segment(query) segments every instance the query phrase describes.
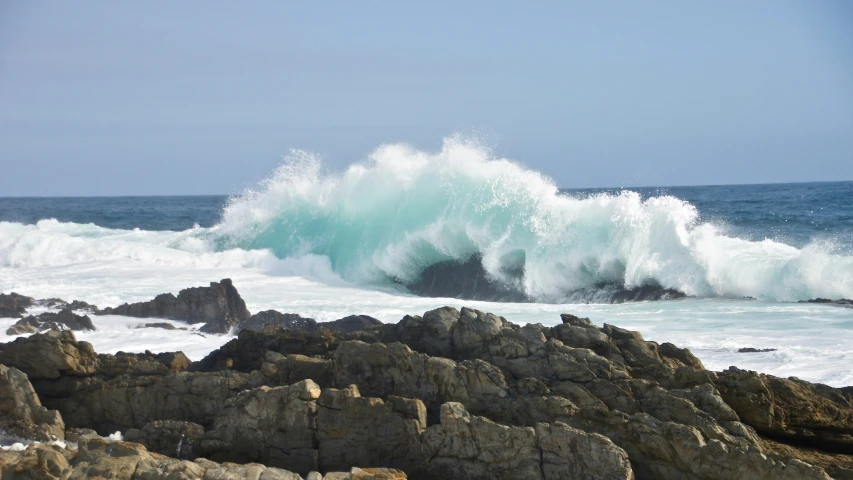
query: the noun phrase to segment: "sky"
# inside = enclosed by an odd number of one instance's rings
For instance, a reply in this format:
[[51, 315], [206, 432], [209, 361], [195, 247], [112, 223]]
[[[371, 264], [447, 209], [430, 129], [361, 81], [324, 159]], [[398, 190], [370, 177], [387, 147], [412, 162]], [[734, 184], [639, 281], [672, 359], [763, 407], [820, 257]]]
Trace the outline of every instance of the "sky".
[[318, 153], [332, 171], [363, 160], [381, 144], [403, 142], [429, 151], [440, 148], [443, 138], [458, 133], [479, 138], [497, 154], [539, 170], [566, 188], [654, 186], [853, 180], [853, 3], [845, 0], [798, 0], [611, 2], [410, 2], [38, 1], [0, 1], [0, 196], [219, 194], [238, 193], [271, 173], [293, 147]]

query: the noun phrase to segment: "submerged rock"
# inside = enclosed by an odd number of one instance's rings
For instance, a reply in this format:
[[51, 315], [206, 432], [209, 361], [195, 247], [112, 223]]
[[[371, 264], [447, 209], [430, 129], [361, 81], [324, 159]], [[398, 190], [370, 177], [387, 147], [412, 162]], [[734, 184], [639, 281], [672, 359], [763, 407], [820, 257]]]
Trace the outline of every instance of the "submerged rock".
[[181, 290], [177, 297], [170, 293], [162, 294], [147, 302], [126, 304], [113, 308], [107, 308], [96, 311], [97, 315], [118, 315], [142, 318], [161, 318], [185, 321], [190, 324], [205, 323], [201, 331], [209, 333], [228, 333], [232, 328], [251, 316], [244, 302], [230, 279], [224, 279], [219, 282], [211, 282], [210, 287], [195, 287]]
[[738, 349], [738, 353], [763, 353], [777, 351], [777, 349], [773, 348], [764, 348], [764, 349], [748, 347], [745, 347]]

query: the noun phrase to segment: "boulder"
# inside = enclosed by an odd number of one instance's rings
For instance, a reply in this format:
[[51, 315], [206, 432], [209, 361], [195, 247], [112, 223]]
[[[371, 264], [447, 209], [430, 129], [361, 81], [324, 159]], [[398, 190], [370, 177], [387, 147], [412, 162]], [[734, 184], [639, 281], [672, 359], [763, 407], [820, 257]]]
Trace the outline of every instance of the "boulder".
[[51, 331], [35, 334], [27, 338], [20, 337], [11, 342], [4, 344], [0, 344], [0, 364], [14, 367], [26, 373], [31, 380], [46, 379], [56, 379], [63, 375], [79, 376], [92, 374], [98, 369], [98, 358], [91, 344], [87, 342], [78, 342], [71, 331]]
[[64, 439], [64, 424], [61, 416], [56, 410], [49, 410], [43, 406], [24, 372], [0, 364], [0, 432], [18, 438], [45, 442]]
[[161, 318], [185, 321], [190, 324], [205, 323], [201, 331], [209, 333], [228, 333], [232, 328], [251, 317], [245, 303], [230, 279], [224, 279], [219, 282], [211, 282], [210, 287], [197, 287], [181, 290], [177, 296], [169, 293], [159, 295], [151, 301], [131, 304], [126, 304], [113, 308], [107, 308], [96, 311], [97, 315], [118, 315], [142, 318]]
[[778, 440], [784, 439], [797, 444], [820, 448], [826, 451], [853, 454], [853, 405], [841, 390], [819, 384], [814, 384], [793, 378], [785, 379], [733, 367], [719, 374], [716, 384], [723, 399], [743, 421], [761, 433]]

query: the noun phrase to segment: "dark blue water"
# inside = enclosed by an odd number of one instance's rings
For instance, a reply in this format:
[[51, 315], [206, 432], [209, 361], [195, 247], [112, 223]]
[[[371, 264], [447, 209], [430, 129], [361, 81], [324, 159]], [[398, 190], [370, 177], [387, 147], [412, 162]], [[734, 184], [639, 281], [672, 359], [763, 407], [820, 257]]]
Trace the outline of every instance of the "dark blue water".
[[[853, 252], [853, 182], [826, 182], [818, 183], [678, 187], [631, 188], [645, 197], [671, 195], [687, 201], [696, 206], [703, 222], [710, 222], [724, 227], [731, 235], [751, 240], [773, 239], [799, 248], [815, 241], [829, 241], [838, 252]], [[180, 196], [176, 197], [79, 197], [47, 198], [0, 198], [0, 221], [34, 223], [42, 219], [53, 218], [63, 222], [90, 223], [109, 228], [155, 230], [186, 230], [196, 225], [207, 227], [217, 224], [227, 196]], [[619, 190], [597, 189], [566, 190], [567, 195], [582, 196], [604, 191], [614, 193]]]
[[20, 198], [0, 197], [0, 221], [4, 221], [31, 224], [43, 219], [55, 219], [60, 221], [84, 224], [91, 223], [102, 227], [118, 229], [166, 230], [181, 231], [191, 228], [196, 224], [202, 227], [210, 227], [217, 223], [226, 200], [227, 196], [164, 196], [162, 197], [44, 197]]

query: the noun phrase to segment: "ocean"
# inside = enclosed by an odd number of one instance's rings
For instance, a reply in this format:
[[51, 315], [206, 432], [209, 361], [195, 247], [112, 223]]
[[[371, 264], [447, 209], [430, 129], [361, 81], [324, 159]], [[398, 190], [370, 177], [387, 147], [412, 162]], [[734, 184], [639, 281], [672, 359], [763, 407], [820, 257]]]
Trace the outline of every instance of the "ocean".
[[[337, 173], [329, 173], [318, 158], [298, 151], [259, 185], [237, 196], [141, 197], [0, 198], [0, 292], [84, 300], [102, 307], [149, 299], [156, 295], [231, 277], [252, 312], [273, 309], [329, 321], [351, 314], [366, 314], [388, 322], [444, 305], [469, 306], [501, 315], [516, 323], [558, 324], [560, 313], [567, 312], [642, 332], [646, 339], [689, 347], [710, 369], [721, 370], [730, 365], [837, 386], [853, 385], [853, 308], [798, 302], [815, 298], [853, 298], [853, 182], [757, 185], [563, 190], [541, 173], [494, 156], [485, 148], [459, 141], [448, 141], [440, 152], [423, 152], [401, 145], [382, 146], [364, 162]], [[196, 361], [230, 337], [136, 327], [141, 320], [116, 317], [95, 317], [96, 331], [77, 334], [101, 352], [182, 350]], [[525, 302], [417, 296], [407, 286], [438, 265], [455, 265], [475, 258], [479, 271], [506, 291], [523, 296]], [[684, 299], [614, 303], [613, 289], [631, 290], [644, 287], [677, 291]], [[0, 318], [0, 341], [9, 341], [5, 330], [14, 320]], [[744, 347], [776, 349], [770, 352], [738, 353]], [[454, 281], [464, 281], [470, 270], [455, 270]]]

